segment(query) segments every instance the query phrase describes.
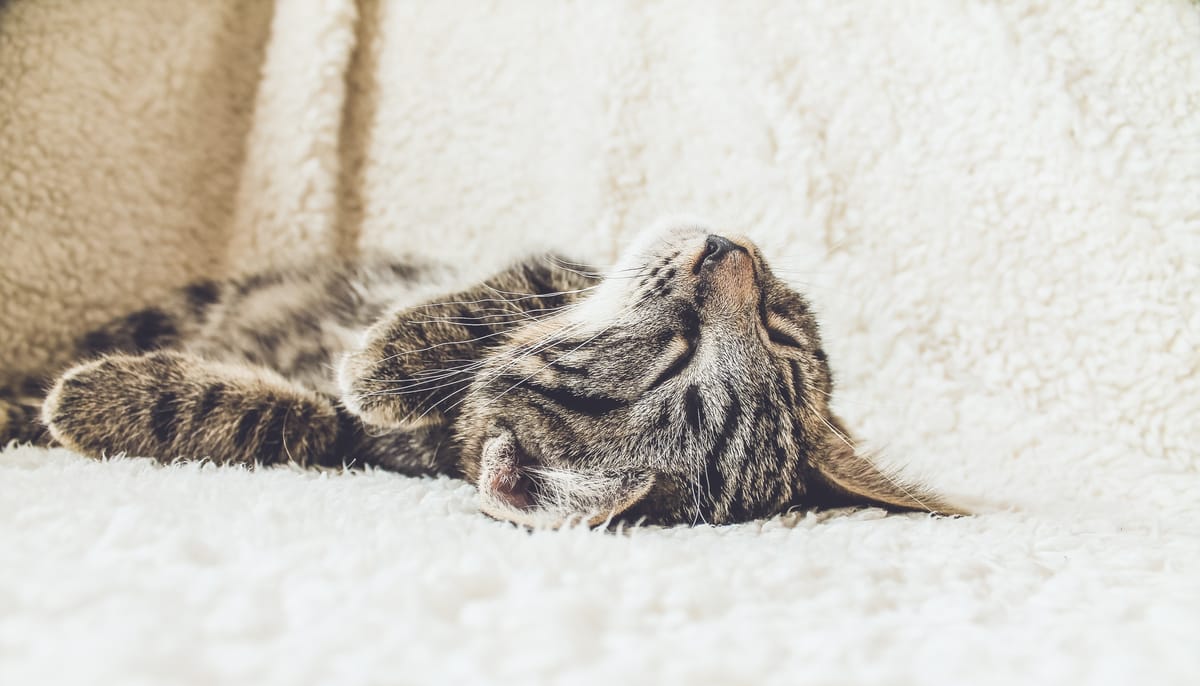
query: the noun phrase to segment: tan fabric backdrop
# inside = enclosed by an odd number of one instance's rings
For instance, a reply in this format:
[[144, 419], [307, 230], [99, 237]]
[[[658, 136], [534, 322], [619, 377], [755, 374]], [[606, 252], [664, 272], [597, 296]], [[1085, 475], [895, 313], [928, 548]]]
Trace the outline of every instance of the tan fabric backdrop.
[[271, 12], [267, 3], [79, 2], [75, 1], [0, 3], [0, 345], [0, 368], [9, 372], [41, 366], [72, 334], [199, 274], [224, 268], [239, 180]]

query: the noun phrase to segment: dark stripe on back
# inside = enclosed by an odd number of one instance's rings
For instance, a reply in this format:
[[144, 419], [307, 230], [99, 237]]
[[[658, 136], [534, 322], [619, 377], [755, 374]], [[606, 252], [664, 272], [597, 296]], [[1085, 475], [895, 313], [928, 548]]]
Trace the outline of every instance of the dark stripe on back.
[[116, 347], [112, 338], [109, 332], [102, 330], [95, 330], [84, 335], [81, 342], [80, 348], [83, 353], [88, 356], [111, 351]]
[[275, 355], [280, 344], [285, 336], [284, 332], [278, 329], [270, 329], [263, 331], [256, 331], [253, 335], [258, 345], [270, 355]]
[[159, 395], [151, 409], [150, 416], [151, 430], [156, 440], [161, 444], [169, 444], [175, 436], [177, 428], [178, 412], [178, 398], [176, 394], [168, 391]]
[[20, 391], [23, 397], [34, 397], [39, 398], [44, 396], [48, 385], [49, 380], [45, 378], [37, 376], [29, 376], [22, 380], [20, 387]]
[[283, 273], [276, 271], [262, 272], [249, 275], [236, 284], [239, 294], [245, 295], [252, 291], [280, 283], [284, 278]]
[[128, 316], [125, 321], [130, 331], [131, 338], [136, 350], [145, 351], [160, 347], [178, 332], [169, 316], [160, 310], [153, 308], [149, 308], [134, 313]]
[[[19, 428], [25, 424], [26, 413], [20, 408], [14, 405], [8, 405], [6, 409], [6, 424], [5, 431], [13, 435], [19, 435]], [[8, 436], [0, 432], [0, 442], [7, 440]]]
[[199, 317], [207, 308], [218, 300], [220, 293], [218, 284], [212, 280], [206, 280], [190, 284], [183, 290], [190, 310]]
[[294, 373], [308, 369], [318, 369], [327, 362], [329, 361], [331, 356], [324, 346], [318, 345], [314, 349], [306, 350], [296, 355], [291, 362], [290, 366], [284, 370]]

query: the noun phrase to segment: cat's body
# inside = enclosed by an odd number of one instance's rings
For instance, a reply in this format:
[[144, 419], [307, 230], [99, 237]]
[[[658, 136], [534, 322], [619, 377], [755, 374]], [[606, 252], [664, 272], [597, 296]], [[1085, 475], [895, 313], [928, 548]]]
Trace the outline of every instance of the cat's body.
[[663, 522], [740, 521], [799, 505], [862, 502], [951, 511], [927, 494], [917, 496], [857, 457], [837, 419], [826, 410], [831, 383], [813, 318], [800, 297], [773, 279], [755, 248], [688, 229], [670, 232], [606, 275], [547, 255], [530, 258], [484, 281], [445, 295], [462, 281], [453, 268], [429, 263], [382, 259], [311, 265], [228, 281], [196, 283], [155, 306], [119, 319], [83, 337], [74, 358], [83, 361], [40, 388], [49, 389], [44, 400], [30, 388], [0, 396], [0, 441], [52, 439], [85, 454], [211, 459], [216, 462], [337, 466], [369, 464], [410, 474], [450, 473], [479, 484], [485, 512], [526, 524], [580, 517], [597, 522], [618, 514]]
[[[222, 463], [271, 464], [290, 461], [305, 466], [376, 466], [408, 474], [457, 473], [456, 458], [445, 450], [450, 432], [447, 426], [432, 426], [403, 431], [379, 431], [365, 427], [342, 408], [337, 368], [344, 355], [360, 344], [365, 331], [390, 311], [413, 306], [451, 291], [462, 279], [451, 265], [404, 257], [373, 257], [365, 260], [319, 262], [227, 280], [195, 282], [154, 305], [118, 318], [80, 338], [73, 360], [111, 368], [119, 362], [128, 374], [142, 365], [147, 383], [144, 425], [131, 427], [100, 418], [121, 405], [120, 398], [107, 398], [108, 388], [91, 390], [92, 411], [76, 406], [74, 422], [89, 427], [61, 440], [84, 453], [151, 455], [167, 461], [179, 458], [207, 458]], [[51, 437], [45, 426], [67, 428], [72, 419], [49, 412], [41, 422], [36, 420], [54, 377], [0, 395], [0, 403], [9, 403], [9, 436], [0, 434], [0, 444], [11, 438], [43, 442]], [[502, 274], [470, 291], [500, 303], [510, 289], [529, 290], [532, 281], [571, 289], [593, 279], [555, 267], [555, 257], [534, 256], [516, 272]], [[452, 303], [429, 312], [429, 318], [447, 318], [445, 336], [466, 339], [493, 334], [521, 320], [500, 314], [472, 322], [464, 309]], [[200, 439], [212, 426], [234, 429], [228, 446], [205, 446]], [[162, 407], [160, 375], [184, 377], [174, 382], [172, 407]], [[536, 302], [549, 308], [564, 305], [573, 294], [568, 293]], [[297, 441], [310, 434], [318, 438], [299, 446], [288, 441], [289, 433]], [[259, 427], [246, 424], [246, 417], [258, 417]], [[311, 423], [306, 432], [290, 425]], [[127, 395], [134, 387], [127, 383], [120, 391]], [[219, 398], [212, 389], [219, 386], [226, 390]], [[69, 381], [56, 390], [70, 390]]]
[[[243, 382], [306, 391], [313, 397], [337, 407], [336, 363], [360, 339], [363, 331], [391, 308], [415, 303], [423, 296], [443, 289], [455, 276], [447, 267], [400, 259], [375, 259], [360, 262], [332, 261], [255, 274], [238, 279], [194, 283], [150, 307], [122, 316], [80, 338], [72, 356], [74, 363], [122, 359], [167, 350], [245, 373]], [[46, 441], [51, 435], [35, 419], [54, 375], [0, 395], [0, 403], [7, 403], [5, 428], [11, 438]], [[194, 415], [204, 412], [200, 422], [176, 415], [172, 432], [182, 440], [201, 431], [215, 411], [244, 412], [248, 407], [207, 407], [214, 401], [203, 397], [208, 388], [200, 388]], [[228, 456], [218, 455], [219, 461], [267, 464], [289, 460], [281, 433], [279, 442], [269, 439], [267, 448], [279, 448], [282, 454], [251, 445]], [[177, 457], [213, 457], [192, 445], [180, 445], [178, 454], [172, 454], [170, 445], [148, 445], [145, 453], [167, 460]], [[313, 456], [312, 464], [336, 464], [340, 456], [331, 453]], [[427, 450], [404, 451], [418, 463], [429, 463]], [[100, 443], [107, 440], [98, 425], [91, 440], [106, 454]], [[387, 467], [418, 473], [405, 461]], [[398, 433], [387, 437], [404, 442], [408, 438]], [[92, 446], [75, 444], [89, 453]], [[176, 399], [190, 396], [176, 391]], [[270, 418], [271, 408], [262, 411]], [[167, 410], [160, 408], [160, 420]]]

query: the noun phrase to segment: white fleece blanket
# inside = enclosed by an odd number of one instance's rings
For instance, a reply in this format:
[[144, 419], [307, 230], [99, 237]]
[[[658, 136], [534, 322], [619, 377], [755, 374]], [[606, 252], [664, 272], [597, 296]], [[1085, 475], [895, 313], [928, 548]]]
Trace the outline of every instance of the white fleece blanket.
[[663, 212], [686, 212], [752, 235], [821, 310], [843, 416], [892, 463], [980, 512], [957, 520], [869, 511], [796, 514], [736, 527], [530, 533], [477, 515], [472, 487], [448, 479], [177, 466], [130, 458], [98, 463], [64, 451], [14, 446], [0, 453], [0, 684], [742, 683], [746, 684], [1195, 683], [1200, 666], [1200, 8], [1186, 0], [687, 3], [363, 3], [305, 0], [269, 6], [214, 3], [189, 15], [170, 3], [111, 13], [92, 4], [12, 2], [0, 10], [0, 135], [1, 347], [9, 371], [37, 364], [51, 343], [198, 273], [219, 274], [304, 255], [368, 250], [383, 243], [490, 264], [535, 242], [558, 242], [601, 261]]

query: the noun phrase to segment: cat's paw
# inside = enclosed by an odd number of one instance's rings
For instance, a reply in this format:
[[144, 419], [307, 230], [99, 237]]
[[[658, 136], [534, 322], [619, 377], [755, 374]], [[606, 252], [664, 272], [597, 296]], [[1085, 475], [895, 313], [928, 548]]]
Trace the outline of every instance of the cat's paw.
[[74, 366], [60, 376], [44, 399], [41, 410], [42, 421], [57, 442], [80, 453], [95, 456], [125, 452], [141, 455], [158, 455], [155, 448], [162, 448], [162, 439], [174, 438], [179, 426], [164, 423], [163, 397], [176, 403], [188, 374], [184, 364], [166, 354], [159, 353], [145, 356], [112, 355]]
[[75, 366], [60, 376], [43, 401], [41, 409], [41, 420], [55, 441], [70, 449], [87, 454], [94, 454], [92, 447], [100, 443], [100, 434], [106, 431], [106, 425], [94, 421], [101, 402], [111, 401], [112, 382], [119, 373], [117, 358], [105, 358], [96, 361]]
[[398, 359], [403, 353], [384, 354], [383, 350], [390, 350], [391, 346], [373, 345], [363, 350], [345, 355], [338, 368], [339, 386], [342, 390], [341, 404], [368, 425], [383, 428], [415, 429], [445, 422], [442, 407], [455, 392], [455, 386], [465, 386], [469, 379], [446, 379], [433, 376], [425, 377], [409, 375], [407, 362]]
[[42, 405], [42, 418], [55, 440], [83, 454], [99, 457], [119, 453], [155, 457], [166, 462], [180, 457], [209, 459], [219, 463], [268, 463], [292, 461], [301, 464], [316, 464], [328, 453], [340, 431], [335, 409], [326, 399], [299, 387], [266, 370], [213, 363], [177, 353], [160, 352], [141, 356], [110, 356], [72, 368], [59, 378]]

